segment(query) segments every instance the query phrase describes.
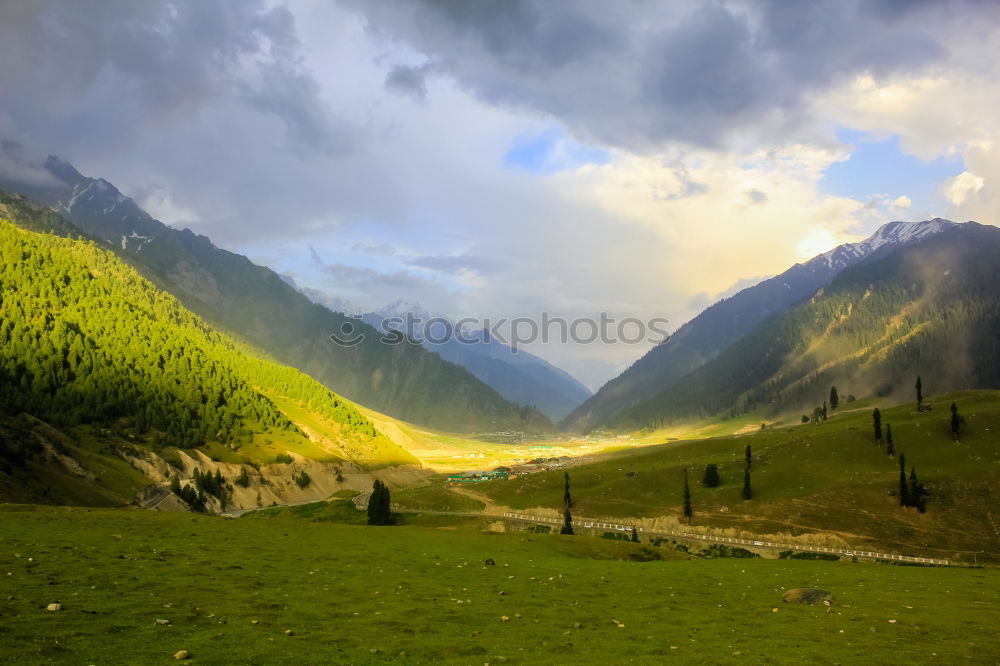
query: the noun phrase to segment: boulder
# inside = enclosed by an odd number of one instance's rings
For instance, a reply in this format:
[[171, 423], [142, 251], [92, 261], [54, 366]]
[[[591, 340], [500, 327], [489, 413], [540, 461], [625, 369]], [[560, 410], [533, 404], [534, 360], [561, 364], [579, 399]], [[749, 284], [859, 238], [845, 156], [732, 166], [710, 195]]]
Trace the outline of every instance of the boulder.
[[833, 602], [834, 598], [832, 594], [825, 590], [817, 588], [796, 588], [787, 590], [783, 596], [783, 602], [788, 603], [813, 604], [827, 602]]
[[61, 603], [55, 602], [47, 605], [46, 609], [49, 611], [61, 611], [62, 607]]

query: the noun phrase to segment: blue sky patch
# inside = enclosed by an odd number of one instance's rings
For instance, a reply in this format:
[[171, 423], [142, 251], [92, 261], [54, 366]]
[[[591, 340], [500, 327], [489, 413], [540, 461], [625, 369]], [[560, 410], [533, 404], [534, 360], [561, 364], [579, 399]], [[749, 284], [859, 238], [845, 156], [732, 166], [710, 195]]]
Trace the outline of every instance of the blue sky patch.
[[540, 134], [524, 135], [517, 138], [503, 157], [503, 164], [508, 167], [517, 168], [538, 173], [552, 173], [576, 168], [586, 163], [604, 164], [610, 161], [610, 154], [607, 150], [578, 143], [568, 138], [561, 129], [550, 129]]
[[890, 201], [904, 194], [912, 200], [911, 210], [915, 213], [944, 214], [947, 203], [940, 193], [940, 187], [947, 178], [958, 176], [965, 168], [960, 156], [938, 158], [928, 163], [915, 156], [904, 153], [900, 148], [898, 135], [879, 140], [869, 133], [841, 127], [837, 134], [838, 141], [855, 146], [849, 159], [832, 165], [825, 170], [820, 186], [823, 191], [831, 195], [847, 197], [866, 203], [875, 195], [885, 195]]

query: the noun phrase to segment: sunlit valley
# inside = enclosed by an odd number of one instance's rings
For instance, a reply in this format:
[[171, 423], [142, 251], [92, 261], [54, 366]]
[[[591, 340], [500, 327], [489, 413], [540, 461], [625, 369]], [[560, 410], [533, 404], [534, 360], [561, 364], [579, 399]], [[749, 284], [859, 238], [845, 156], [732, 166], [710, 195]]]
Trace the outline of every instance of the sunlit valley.
[[345, 663], [456, 664], [997, 663], [1000, 603], [1000, 127], [992, 111], [1000, 101], [1000, 10], [988, 3], [721, 2], [609, 6], [605, 3], [182, 1], [131, 6], [56, 0], [0, 6], [0, 577], [0, 660], [16, 663]]

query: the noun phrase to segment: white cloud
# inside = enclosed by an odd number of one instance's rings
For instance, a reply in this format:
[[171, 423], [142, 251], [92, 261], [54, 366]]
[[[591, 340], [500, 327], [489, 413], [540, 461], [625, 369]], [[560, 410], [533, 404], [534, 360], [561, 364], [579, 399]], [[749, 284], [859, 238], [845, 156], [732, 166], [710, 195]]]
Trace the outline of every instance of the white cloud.
[[964, 171], [956, 177], [947, 180], [943, 186], [943, 190], [949, 201], [957, 206], [960, 206], [965, 203], [967, 199], [976, 195], [983, 189], [985, 182], [983, 178], [969, 171]]
[[178, 203], [176, 199], [166, 188], [159, 186], [139, 187], [132, 194], [133, 199], [148, 213], [153, 217], [169, 225], [180, 228], [198, 225], [201, 221], [193, 210]]

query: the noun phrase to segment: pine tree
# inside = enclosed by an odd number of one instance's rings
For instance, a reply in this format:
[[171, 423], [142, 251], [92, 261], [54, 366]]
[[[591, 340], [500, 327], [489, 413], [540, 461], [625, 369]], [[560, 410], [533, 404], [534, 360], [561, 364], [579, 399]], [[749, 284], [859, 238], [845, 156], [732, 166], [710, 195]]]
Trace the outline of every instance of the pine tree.
[[911, 466], [909, 500], [910, 506], [917, 508], [920, 513], [924, 513], [926, 509], [924, 498], [925, 491], [915, 472], [915, 468]]
[[876, 407], [873, 411], [872, 415], [873, 419], [873, 425], [874, 437], [877, 442], [881, 442], [882, 436], [882, 432], [881, 415], [880, 410]]
[[822, 418], [824, 421], [827, 420], [828, 416], [827, 411], [827, 404], [825, 400], [822, 407]]
[[954, 401], [951, 405], [951, 429], [954, 440], [959, 440], [960, 429], [962, 421], [962, 418], [958, 412], [957, 403]]
[[745, 466], [749, 469], [752, 464], [752, 455], [751, 446], [748, 444], [745, 449]]
[[640, 540], [638, 536], [637, 529], [633, 526], [631, 533], [631, 542], [636, 543], [640, 543]]
[[893, 438], [892, 434], [891, 425], [887, 423], [885, 431], [886, 436], [887, 448], [887, 456], [893, 456], [894, 452]]
[[720, 483], [720, 478], [717, 464], [710, 464], [706, 466], [702, 483], [704, 487], [711, 488], [718, 487]]
[[564, 497], [564, 507], [569, 510], [573, 505], [570, 490], [570, 481], [568, 472], [565, 472], [564, 475], [565, 482]]
[[564, 521], [562, 526], [560, 530], [560, 534], [567, 535], [574, 535], [572, 524], [572, 516], [569, 508], [566, 508], [564, 512]]
[[832, 386], [830, 390], [829, 401], [831, 410], [836, 410], [839, 405], [839, 395], [837, 390], [835, 386]]
[[905, 470], [906, 458], [904, 453], [900, 453], [899, 458], [899, 500], [900, 506], [909, 506], [909, 495], [906, 475]]
[[368, 504], [368, 525], [391, 525], [390, 494], [388, 488], [381, 481], [376, 479], [373, 485], [373, 489]]
[[683, 499], [683, 514], [687, 521], [690, 526], [693, 513], [691, 502], [691, 495], [688, 480], [688, 473], [685, 467], [684, 474]]
[[918, 409], [922, 406], [923, 399], [922, 388], [922, 383], [920, 375], [917, 375], [915, 386]]
[[170, 483], [170, 491], [176, 495], [180, 495], [181, 489], [180, 487], [179, 476], [176, 474], [172, 476]]
[[746, 466], [744, 474], [744, 482], [742, 492], [742, 497], [744, 500], [748, 500], [752, 499], [752, 492], [751, 485], [750, 470], [749, 466]]

